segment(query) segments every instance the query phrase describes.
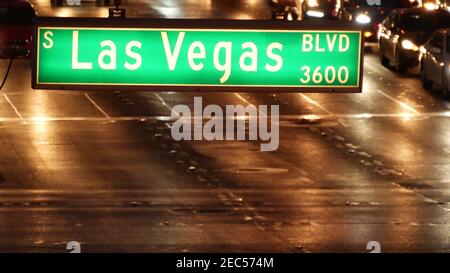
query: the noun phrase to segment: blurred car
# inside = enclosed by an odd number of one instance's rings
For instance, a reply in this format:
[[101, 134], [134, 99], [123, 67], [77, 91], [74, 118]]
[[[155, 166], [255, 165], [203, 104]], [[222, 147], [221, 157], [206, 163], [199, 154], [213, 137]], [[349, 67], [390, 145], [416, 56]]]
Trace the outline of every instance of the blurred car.
[[338, 15], [339, 19], [346, 21], [352, 21], [363, 27], [365, 39], [365, 41], [375, 43], [377, 40], [378, 26], [394, 9], [401, 8], [409, 8], [418, 6], [419, 2], [415, 0], [396, 0], [382, 1], [380, 5], [374, 5], [376, 4], [366, 0], [339, 0], [339, 10]]
[[[70, 6], [79, 6], [84, 2], [95, 2], [97, 6], [106, 6], [117, 5], [121, 5], [122, 0], [96, 0], [92, 1], [78, 0], [50, 0], [51, 5], [54, 6], [65, 6], [63, 5]], [[278, 3], [277, 0], [270, 0], [270, 3], [274, 4]]]
[[442, 3], [442, 8], [447, 9], [450, 13], [450, 0], [443, 0]]
[[271, 5], [272, 14], [271, 16], [272, 20], [299, 20], [300, 18], [300, 13], [298, 7], [298, 2], [301, 0], [268, 0]]
[[32, 5], [28, 1], [22, 0], [4, 0], [0, 2], [0, 58], [21, 57], [30, 58], [32, 49], [32, 23], [33, 19], [36, 15]]
[[304, 0], [302, 3], [302, 19], [337, 19], [338, 11], [337, 0]]
[[379, 35], [379, 55], [382, 64], [386, 66], [391, 64], [395, 66], [396, 70], [402, 74], [407, 68], [419, 65], [419, 52], [420, 46], [426, 42], [434, 31], [440, 28], [445, 28], [450, 27], [450, 13], [444, 10], [429, 10], [422, 8], [412, 8], [410, 9], [401, 9], [395, 10], [380, 24]]
[[440, 86], [443, 94], [446, 97], [450, 97], [450, 29], [442, 29], [436, 31], [421, 49], [420, 67], [422, 84], [425, 88], [429, 88], [433, 84]]
[[272, 10], [272, 20], [299, 20], [300, 18], [299, 12], [296, 6], [290, 5], [276, 5]]

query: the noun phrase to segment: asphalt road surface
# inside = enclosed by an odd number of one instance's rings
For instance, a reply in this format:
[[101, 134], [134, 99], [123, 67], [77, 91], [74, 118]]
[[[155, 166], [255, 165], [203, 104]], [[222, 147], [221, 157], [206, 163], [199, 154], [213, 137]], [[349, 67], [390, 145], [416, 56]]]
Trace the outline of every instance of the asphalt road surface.
[[[369, 241], [379, 241], [383, 252], [450, 252], [450, 104], [436, 92], [424, 91], [414, 69], [404, 77], [381, 66], [375, 54], [368, 52], [365, 61], [364, 90], [362, 94], [286, 94], [202, 93], [203, 104], [280, 105], [280, 147], [276, 152], [264, 153], [259, 151], [259, 143], [250, 141], [176, 142], [170, 136], [171, 107], [178, 104], [193, 105], [193, 93], [48, 91], [31, 89], [30, 64], [28, 60], [16, 60], [6, 85], [0, 94], [0, 237], [0, 252], [64, 252], [68, 241], [79, 241], [84, 252], [368, 252], [366, 246]], [[198, 1], [128, 0], [128, 17], [268, 19], [271, 9], [264, 0], [233, 1], [211, 0]], [[34, 5], [40, 16], [107, 16], [107, 9], [85, 1], [81, 7], [53, 7], [49, 1], [35, 0]], [[0, 67], [3, 76], [8, 61], [2, 59]]]

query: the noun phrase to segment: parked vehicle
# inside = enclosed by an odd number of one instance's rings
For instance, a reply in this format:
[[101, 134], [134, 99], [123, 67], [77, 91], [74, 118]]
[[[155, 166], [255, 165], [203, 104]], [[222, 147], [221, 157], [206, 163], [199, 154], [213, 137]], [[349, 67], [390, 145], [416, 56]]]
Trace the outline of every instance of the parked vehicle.
[[298, 6], [298, 2], [301, 0], [269, 0], [270, 5], [271, 3], [272, 9], [272, 14], [271, 16], [272, 20], [299, 20], [300, 18], [300, 12]]
[[4, 1], [0, 1], [0, 58], [8, 58], [12, 56], [30, 58], [32, 49], [32, 24], [33, 18], [37, 15], [32, 6], [28, 1], [22, 0], [8, 0]]
[[415, 0], [396, 0], [382, 1], [380, 5], [376, 5], [376, 2], [372, 2], [365, 0], [338, 0], [339, 10], [338, 15], [341, 20], [347, 21], [351, 21], [363, 27], [366, 42], [377, 42], [378, 38], [377, 36], [379, 24], [395, 9], [400, 8], [409, 8], [418, 6], [419, 2]]
[[422, 84], [425, 88], [429, 88], [434, 84], [440, 87], [444, 96], [446, 97], [450, 97], [450, 29], [441, 29], [434, 32], [428, 41], [421, 49], [420, 67]]
[[401, 9], [395, 10], [380, 24], [379, 35], [379, 51], [381, 63], [386, 66], [390, 65], [394, 65], [397, 71], [401, 73], [405, 72], [407, 68], [413, 67], [419, 65], [419, 49], [429, 38], [436, 29], [450, 27], [450, 13], [444, 10], [429, 10], [422, 8], [413, 8], [411, 9]]
[[303, 19], [337, 19], [338, 11], [337, 0], [304, 0], [302, 3], [302, 15]]

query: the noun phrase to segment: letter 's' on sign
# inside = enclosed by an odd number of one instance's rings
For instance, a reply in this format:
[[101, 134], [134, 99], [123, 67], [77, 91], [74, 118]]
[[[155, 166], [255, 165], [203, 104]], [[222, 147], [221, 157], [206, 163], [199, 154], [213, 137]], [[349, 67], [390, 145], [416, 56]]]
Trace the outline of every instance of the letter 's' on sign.
[[361, 30], [345, 25], [326, 26], [310, 25], [304, 22], [293, 22], [217, 20], [152, 20], [130, 19], [116, 20], [95, 18], [37, 18], [34, 34], [33, 81], [32, 85], [34, 89], [99, 90], [193, 91], [308, 92], [361, 92], [363, 55], [362, 50], [363, 40]]

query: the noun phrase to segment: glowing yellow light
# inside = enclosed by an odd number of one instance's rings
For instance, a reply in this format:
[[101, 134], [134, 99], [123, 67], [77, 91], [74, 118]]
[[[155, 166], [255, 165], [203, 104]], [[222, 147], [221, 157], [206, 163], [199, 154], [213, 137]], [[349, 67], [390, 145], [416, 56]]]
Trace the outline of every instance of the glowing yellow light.
[[319, 120], [320, 118], [319, 116], [313, 114], [309, 115], [306, 115], [302, 117], [306, 120], [313, 120], [313, 121], [315, 120]]
[[372, 33], [368, 31], [366, 31], [365, 33], [364, 31], [364, 35], [367, 39], [368, 38], [372, 36]]
[[411, 41], [406, 39], [407, 40], [403, 40], [401, 44], [403, 48], [407, 50], [418, 51], [421, 49], [415, 44]]
[[356, 118], [361, 119], [369, 119], [373, 117], [373, 115], [368, 113], [361, 113], [363, 114], [359, 114], [355, 115]]
[[401, 113], [400, 116], [403, 120], [408, 121], [415, 117], [416, 115], [413, 113]]
[[308, 6], [311, 7], [318, 7], [319, 5], [318, 1], [316, 0], [308, 0], [307, 3]]

